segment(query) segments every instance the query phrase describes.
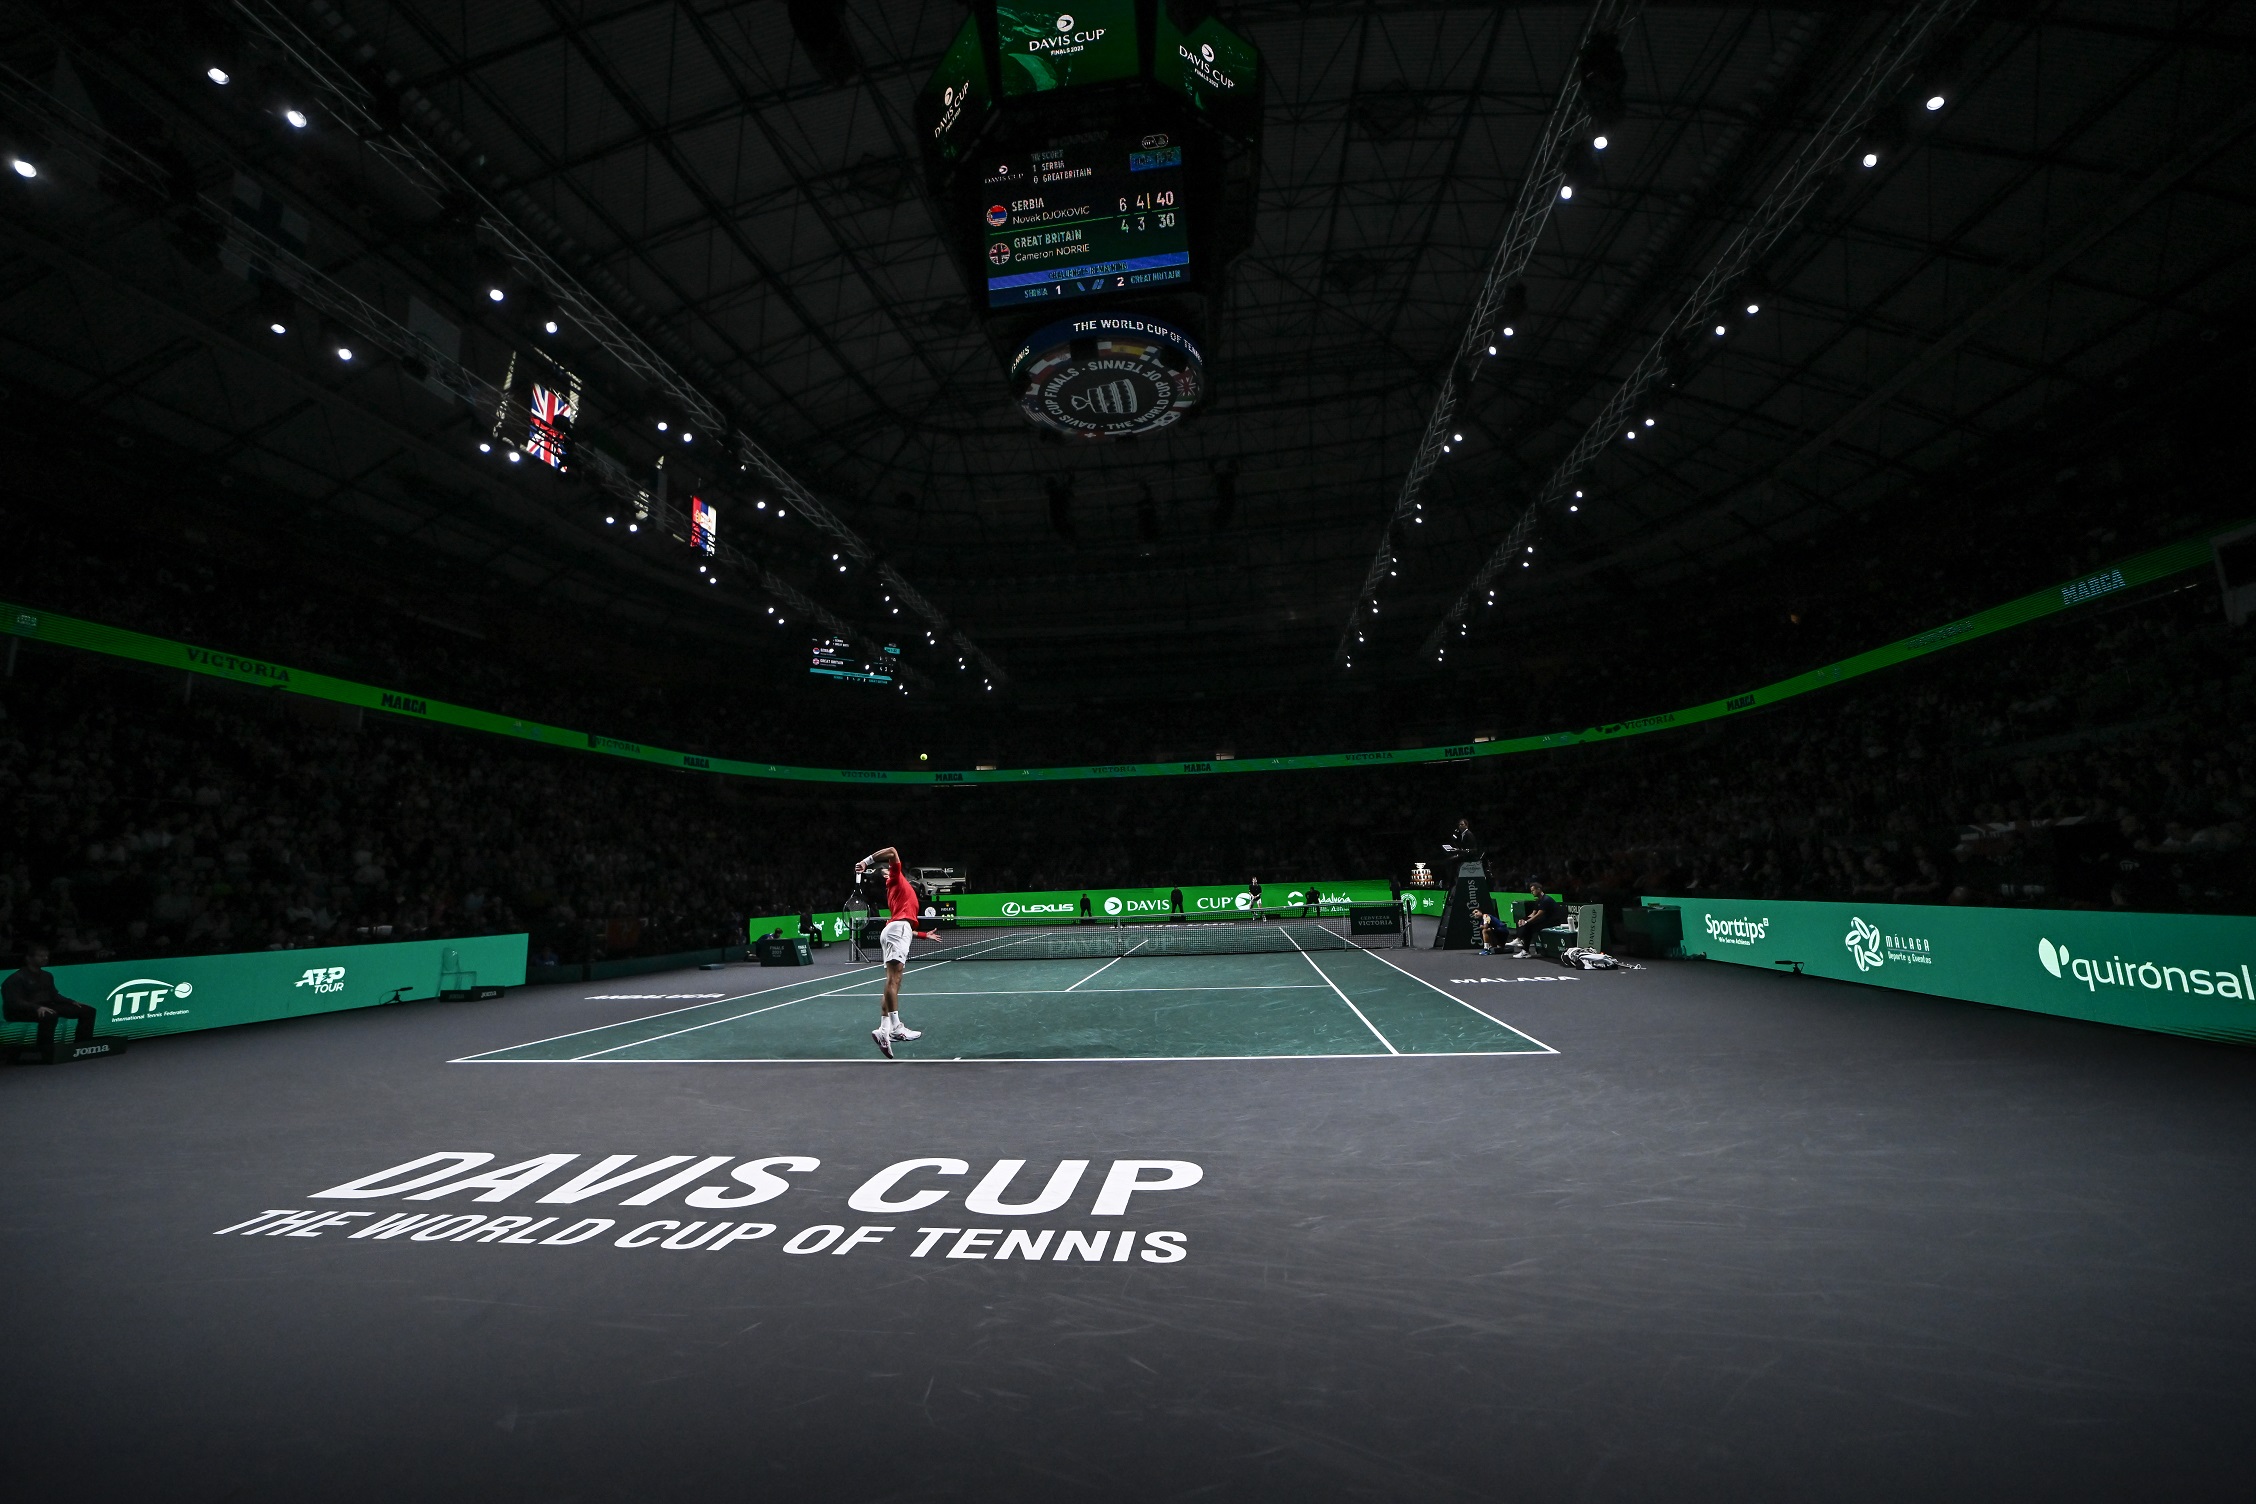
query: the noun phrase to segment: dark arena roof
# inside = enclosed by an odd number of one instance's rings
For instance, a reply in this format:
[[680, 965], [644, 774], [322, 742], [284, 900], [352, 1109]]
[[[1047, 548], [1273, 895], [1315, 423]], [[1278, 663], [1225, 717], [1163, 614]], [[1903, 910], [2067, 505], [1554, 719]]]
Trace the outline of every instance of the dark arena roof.
[[[2255, 1373], [2256, 499], [2256, 6], [2169, 0], [1462, 3], [1422, 0], [23, 0], [0, 9], [0, 840], [0, 1136], [20, 1149], [1, 1216], [19, 1476], [42, 1498], [967, 1498], [2241, 1498]], [[856, 863], [892, 845], [922, 885], [897, 1039], [883, 1025], [886, 894]]]

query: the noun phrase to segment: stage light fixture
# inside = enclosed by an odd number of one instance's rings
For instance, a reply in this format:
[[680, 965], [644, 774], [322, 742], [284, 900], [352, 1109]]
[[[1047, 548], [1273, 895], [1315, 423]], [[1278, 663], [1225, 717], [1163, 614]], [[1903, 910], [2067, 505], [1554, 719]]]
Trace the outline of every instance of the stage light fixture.
[[35, 179], [38, 175], [38, 169], [34, 164], [20, 157], [11, 157], [9, 165], [16, 175], [26, 180]]
[[490, 301], [497, 304], [502, 303], [506, 297], [505, 289], [497, 285], [487, 288], [487, 295]]
[[1759, 314], [1760, 310], [1760, 304], [1751, 302], [1746, 305], [1745, 310], [1748, 316], [1753, 316]]
[[350, 362], [354, 357], [354, 351], [348, 346], [339, 345], [335, 352], [338, 359], [342, 362]]
[[639, 524], [635, 523], [630, 523], [627, 530], [631, 533], [639, 532]]
[[304, 112], [293, 107], [283, 110], [283, 118], [291, 127], [302, 130], [308, 127], [309, 120]]
[[1569, 509], [1570, 513], [1579, 513], [1579, 506], [1571, 503]]
[[1720, 323], [1714, 326], [1714, 335], [1719, 338], [1725, 336], [1727, 332], [1726, 326]]
[[615, 525], [615, 516], [610, 516], [608, 515], [604, 518], [606, 525]]
[[1862, 166], [1868, 169], [1876, 167], [1880, 158], [1876, 152], [1867, 152], [1861, 158]]
[[1593, 149], [1601, 151], [1606, 150], [1609, 145], [1609, 139], [1604, 135], [1593, 136], [1592, 143]]
[[1571, 184], [1562, 184], [1559, 190], [1559, 198], [1562, 200], [1571, 200], [1574, 194], [1573, 188]]
[[284, 323], [278, 321], [270, 323], [270, 332], [276, 335], [283, 335], [287, 333], [287, 328]]
[[479, 452], [484, 453], [490, 453], [492, 446], [490, 442], [485, 441], [481, 441], [478, 446]]
[[690, 444], [693, 440], [693, 434], [685, 431], [681, 436], [681, 439], [684, 444]]
[[547, 334], [554, 335], [559, 332], [559, 326], [557, 320], [551, 319], [544, 322], [544, 329]]
[[1452, 439], [1452, 443], [1459, 443], [1463, 442], [1463, 435], [1460, 433], [1454, 433]]
[[230, 83], [231, 78], [227, 71], [217, 65], [207, 68], [206, 77], [216, 85], [225, 86]]
[[669, 425], [667, 421], [662, 419], [657, 421], [656, 426], [657, 431], [662, 433], [669, 431]]
[[1648, 417], [1643, 420], [1643, 427], [1650, 428], [1655, 426], [1656, 421], [1653, 417]]
[[1930, 112], [1940, 111], [1946, 103], [1945, 97], [1939, 93], [1929, 97], [1925, 102], [1925, 108]]
[[520, 452], [513, 448], [509, 450], [507, 457], [509, 462], [513, 464], [520, 463], [522, 457]]

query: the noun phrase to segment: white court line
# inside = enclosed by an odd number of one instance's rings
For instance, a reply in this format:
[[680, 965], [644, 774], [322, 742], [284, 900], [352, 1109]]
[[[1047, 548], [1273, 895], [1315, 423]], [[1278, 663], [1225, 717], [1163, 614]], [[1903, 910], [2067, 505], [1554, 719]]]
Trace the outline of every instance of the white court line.
[[546, 1059], [494, 1059], [470, 1058], [449, 1063], [552, 1065], [589, 1064], [656, 1066], [703, 1064], [850, 1065], [860, 1066], [1024, 1063], [1049, 1064], [1162, 1063], [1204, 1061], [1402, 1060], [1530, 1057], [1556, 1050], [1509, 1050], [1441, 1052], [1383, 1055], [1364, 1052], [1345, 1054], [1192, 1056], [1062, 1056], [1040, 1057], [898, 1057], [892, 1060], [855, 1057], [722, 1057], [635, 1059], [558, 1058]]
[[1138, 946], [1122, 955], [1109, 960], [1095, 971], [1068, 987], [1065, 991], [1070, 992], [1076, 989], [1084, 983], [1093, 979], [1111, 966], [1133, 954], [1149, 943], [1148, 939], [1139, 942]]
[[1293, 944], [1294, 948], [1327, 983], [1343, 1003], [1347, 1005], [1392, 1055], [1401, 1054], [1386, 1037], [1332, 980], [1288, 931], [1286, 937]]
[[[790, 999], [761, 1008], [609, 1047], [573, 1059], [577, 1061], [589, 1061], [598, 1056], [653, 1043], [669, 1038], [791, 1006], [801, 1001], [815, 1000], [836, 995], [864, 985], [863, 979], [856, 979], [828, 991]], [[944, 965], [949, 963], [939, 962], [934, 965]]]
[[1412, 973], [1373, 950], [1361, 950], [1362, 954], [1368, 955], [1414, 981], [1435, 991], [1446, 998], [1489, 1022], [1537, 1045], [1545, 1052], [1556, 1055], [1560, 1052], [1524, 1031], [1495, 1018], [1463, 999], [1457, 997], [1430, 981]]
[[[1094, 996], [1128, 994], [1250, 990], [1265, 991], [1288, 990], [1326, 990], [1323, 983], [1311, 984], [1247, 984], [1181, 987], [1115, 987], [1100, 989]], [[1017, 995], [1052, 995], [1072, 990], [1067, 989], [982, 989], [961, 992], [919, 990], [917, 998], [1010, 996]], [[869, 996], [881, 996], [881, 990], [870, 992]]]
[[[611, 1028], [618, 1028], [713, 1006], [724, 1006], [729, 1003], [767, 994], [797, 986], [810, 984], [826, 979], [821, 977], [808, 977], [743, 994], [720, 997], [686, 1005], [681, 1009], [663, 1010], [653, 1014], [573, 1031], [504, 1047], [508, 1050], [522, 1049]], [[461, 1060], [476, 1060], [476, 1055]], [[501, 1053], [497, 1050], [482, 1053]]]

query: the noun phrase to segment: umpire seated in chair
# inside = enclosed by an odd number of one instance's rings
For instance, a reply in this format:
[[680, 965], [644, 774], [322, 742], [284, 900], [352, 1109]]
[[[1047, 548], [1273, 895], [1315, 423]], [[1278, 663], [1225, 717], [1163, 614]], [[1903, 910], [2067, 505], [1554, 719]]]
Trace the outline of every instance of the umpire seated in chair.
[[1549, 894], [1542, 877], [1531, 875], [1527, 881], [1531, 898], [1526, 912], [1519, 922], [1508, 929], [1509, 938], [1504, 947], [1504, 954], [1524, 956], [1531, 953], [1535, 937], [1543, 930], [1567, 922], [1568, 914], [1563, 902]]
[[83, 1044], [92, 1040], [98, 1010], [61, 995], [51, 974], [45, 968], [51, 956], [46, 946], [35, 944], [26, 949], [22, 967], [0, 982], [0, 1016], [10, 1023], [37, 1023], [37, 1049], [41, 1055], [52, 1055], [56, 1023], [65, 1016], [77, 1020], [74, 1043]]

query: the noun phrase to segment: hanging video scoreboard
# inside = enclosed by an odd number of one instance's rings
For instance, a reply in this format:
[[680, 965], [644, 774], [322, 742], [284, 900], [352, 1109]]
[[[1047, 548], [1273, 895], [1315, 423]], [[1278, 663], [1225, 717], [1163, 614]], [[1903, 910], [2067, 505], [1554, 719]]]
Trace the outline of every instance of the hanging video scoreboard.
[[1036, 146], [995, 164], [983, 179], [989, 202], [983, 210], [988, 307], [999, 309], [1187, 284], [1191, 279], [1191, 239], [1186, 219], [1182, 146], [1166, 132], [1101, 132]]
[[874, 661], [858, 654], [850, 640], [833, 636], [817, 640], [814, 646], [810, 671], [813, 675], [850, 682], [883, 685], [893, 683], [896, 676], [894, 660], [901, 654], [898, 646], [887, 644], [883, 649], [884, 659]]

